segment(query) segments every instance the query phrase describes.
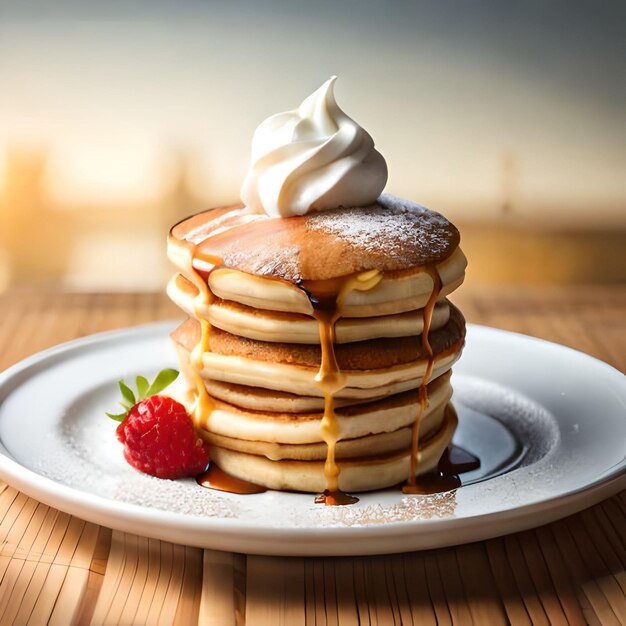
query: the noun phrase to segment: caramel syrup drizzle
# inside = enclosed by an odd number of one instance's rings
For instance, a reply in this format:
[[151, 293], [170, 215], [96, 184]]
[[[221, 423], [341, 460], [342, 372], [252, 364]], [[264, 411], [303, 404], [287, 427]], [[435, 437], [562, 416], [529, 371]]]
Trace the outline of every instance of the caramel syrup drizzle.
[[324, 412], [320, 428], [322, 437], [327, 445], [327, 452], [324, 469], [327, 490], [332, 493], [339, 491], [338, 481], [340, 470], [335, 459], [336, 444], [340, 437], [341, 433], [339, 425], [334, 409], [334, 394], [341, 390], [346, 384], [346, 378], [338, 366], [334, 350], [335, 334], [335, 323], [338, 316], [334, 312], [316, 311], [314, 315], [319, 325], [321, 352], [321, 363], [320, 368], [314, 380], [323, 392], [324, 396]]
[[[214, 409], [214, 403], [207, 391], [200, 373], [203, 367], [203, 354], [208, 351], [211, 325], [200, 313], [200, 309], [209, 305], [214, 301], [214, 296], [210, 289], [208, 282], [208, 277], [203, 276], [194, 266], [194, 260], [198, 260], [210, 265], [212, 270], [223, 264], [223, 259], [218, 256], [202, 250], [202, 246], [211, 235], [211, 229], [206, 230], [205, 236], [199, 240], [190, 230], [180, 234], [174, 234], [175, 230], [188, 220], [184, 220], [171, 229], [170, 236], [174, 236], [177, 241], [177, 248], [182, 257], [177, 265], [183, 270], [183, 274], [192, 282], [198, 292], [193, 301], [193, 309], [195, 318], [199, 321], [201, 329], [201, 336], [199, 341], [192, 351], [190, 357], [191, 367], [186, 370], [188, 377], [193, 379], [196, 392], [195, 404], [192, 412], [192, 416], [197, 427], [204, 427], [210, 415]], [[223, 211], [217, 214], [216, 219], [223, 217]], [[241, 214], [247, 214], [244, 208]]]
[[442, 281], [435, 266], [427, 266], [423, 268], [430, 276], [433, 282], [433, 288], [428, 301], [423, 310], [422, 347], [428, 358], [427, 367], [418, 391], [420, 406], [412, 427], [411, 453], [410, 460], [410, 471], [407, 483], [403, 487], [403, 492], [407, 494], [425, 493], [417, 483], [416, 477], [419, 454], [419, 433], [421, 418], [428, 405], [428, 393], [427, 386], [432, 373], [435, 360], [429, 338], [429, 334], [434, 308], [442, 288]]
[[[201, 309], [212, 303], [215, 298], [209, 286], [208, 279], [195, 269], [192, 262], [196, 258], [212, 265], [212, 270], [222, 265], [222, 258], [198, 252], [197, 246], [185, 241], [185, 275], [190, 278], [198, 292], [193, 301], [194, 314], [201, 327], [201, 338], [193, 349], [190, 356], [190, 367], [187, 373], [193, 378], [195, 389], [195, 402], [192, 411], [192, 418], [197, 428], [206, 428], [209, 419], [215, 407], [215, 403], [209, 394], [200, 373], [203, 367], [203, 354], [209, 350], [209, 343], [211, 328], [211, 324], [203, 317]], [[212, 462], [207, 471], [197, 477], [196, 482], [202, 487], [242, 495], [257, 494], [265, 492], [266, 488], [246, 480], [240, 479], [225, 472]]]
[[[208, 349], [211, 326], [209, 322], [202, 317], [200, 309], [212, 303], [214, 298], [206, 279], [194, 268], [193, 261], [197, 254], [197, 246], [188, 242], [183, 242], [185, 253], [185, 262], [186, 276], [192, 281], [198, 292], [193, 301], [194, 316], [199, 320], [201, 328], [201, 336], [199, 341], [192, 351], [190, 356], [191, 366], [188, 372], [193, 379], [195, 387], [195, 402], [192, 411], [192, 416], [195, 424], [199, 427], [204, 426], [214, 407], [214, 403], [207, 391], [199, 371], [203, 368], [203, 355]], [[222, 262], [220, 258], [202, 255], [202, 260], [209, 262], [215, 266]]]
[[332, 505], [351, 504], [359, 500], [340, 491], [339, 484], [340, 469], [336, 461], [336, 445], [341, 436], [341, 429], [334, 410], [334, 395], [345, 387], [347, 378], [338, 365], [334, 349], [335, 339], [335, 323], [341, 316], [345, 299], [352, 290], [362, 291], [372, 289], [382, 278], [382, 274], [377, 269], [339, 279], [320, 281], [305, 281], [300, 285], [307, 295], [313, 307], [313, 316], [318, 322], [321, 353], [321, 365], [314, 379], [324, 395], [324, 412], [320, 427], [321, 435], [327, 446], [324, 472], [326, 487], [324, 494], [316, 499], [316, 502]]
[[212, 463], [208, 470], [196, 478], [196, 482], [203, 487], [240, 495], [247, 495], [267, 492], [267, 488], [245, 480], [240, 479], [225, 472]]

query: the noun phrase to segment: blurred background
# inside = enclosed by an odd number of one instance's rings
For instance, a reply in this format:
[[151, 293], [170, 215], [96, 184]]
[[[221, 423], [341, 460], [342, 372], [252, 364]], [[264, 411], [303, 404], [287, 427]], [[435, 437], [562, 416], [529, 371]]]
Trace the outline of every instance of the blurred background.
[[283, 0], [212, 2], [208, 0], [14, 1], [0, 0], [0, 290], [29, 287], [82, 291], [146, 291], [162, 289], [171, 270], [164, 251], [168, 226], [186, 215], [217, 204], [237, 201], [254, 129], [267, 115], [294, 108], [332, 74], [339, 75], [335, 93], [340, 106], [372, 134], [390, 169], [388, 189], [448, 215], [459, 227], [470, 264], [469, 283], [606, 283], [626, 281], [626, 5], [622, 2], [381, 1], [349, 0], [293, 3]]

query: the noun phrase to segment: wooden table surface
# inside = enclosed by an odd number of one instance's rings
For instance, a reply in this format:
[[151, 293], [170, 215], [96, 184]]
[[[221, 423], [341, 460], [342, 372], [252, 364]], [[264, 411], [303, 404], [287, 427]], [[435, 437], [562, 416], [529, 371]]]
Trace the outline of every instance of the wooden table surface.
[[[34, 501], [9, 486], [0, 483], [0, 624], [174, 624], [247, 625], [404, 624], [626, 624], [626, 491], [569, 518], [533, 530], [457, 547], [389, 556], [349, 558], [279, 558], [238, 555], [181, 546], [98, 527]], [[470, 321], [530, 334], [577, 348], [626, 371], [626, 285], [558, 287], [464, 288], [455, 300]], [[108, 329], [181, 316], [161, 294], [73, 294], [11, 291], [0, 296], [0, 370], [34, 352], [60, 342]]]

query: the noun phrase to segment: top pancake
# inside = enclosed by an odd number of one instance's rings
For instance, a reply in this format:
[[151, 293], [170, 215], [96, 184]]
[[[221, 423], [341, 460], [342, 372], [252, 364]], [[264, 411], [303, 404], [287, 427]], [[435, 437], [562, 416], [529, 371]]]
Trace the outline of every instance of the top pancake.
[[296, 283], [305, 280], [326, 280], [375, 269], [384, 272], [399, 272], [442, 262], [450, 256], [459, 245], [459, 232], [445, 217], [409, 201], [384, 193], [373, 206], [358, 208], [341, 208], [296, 217], [276, 218], [250, 213], [240, 205], [210, 210], [186, 219], [175, 226], [170, 233], [170, 242], [187, 241], [195, 246], [194, 257], [208, 262], [256, 275], [277, 278]]

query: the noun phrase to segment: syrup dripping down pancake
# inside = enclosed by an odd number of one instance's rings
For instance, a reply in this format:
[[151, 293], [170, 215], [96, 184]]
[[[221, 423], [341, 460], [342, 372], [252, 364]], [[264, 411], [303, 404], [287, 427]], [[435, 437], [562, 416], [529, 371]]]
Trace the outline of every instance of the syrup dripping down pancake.
[[[196, 422], [197, 427], [208, 432], [230, 438], [259, 442], [300, 445], [321, 443], [320, 424], [323, 417], [323, 410], [315, 412], [295, 413], [244, 408], [227, 402], [215, 400], [214, 411], [204, 420]], [[356, 439], [367, 436], [394, 432], [411, 426], [419, 406], [419, 394], [415, 389], [378, 400], [340, 408], [336, 410], [340, 439]], [[438, 419], [435, 413], [441, 410], [450, 400], [452, 392], [448, 372], [429, 384], [429, 404], [424, 413], [424, 428], [426, 432], [437, 425]], [[178, 399], [188, 406], [192, 400], [179, 394]]]
[[[263, 428], [258, 430], [238, 428], [226, 423], [226, 418], [232, 414], [218, 409], [209, 419], [205, 429], [200, 427], [199, 433], [209, 444], [234, 450], [267, 457], [272, 460], [292, 459], [297, 460], [324, 460], [326, 455], [326, 445], [319, 435], [322, 415], [310, 424], [305, 424], [307, 433], [301, 438], [298, 429], [300, 422], [285, 425], [280, 416], [268, 412], [264, 417]], [[410, 405], [399, 411], [386, 407], [384, 400], [377, 410], [371, 410], [366, 414], [348, 419], [338, 414], [338, 421], [341, 429], [336, 448], [336, 458], [362, 457], [407, 449], [411, 444], [411, 429], [415, 414], [415, 406]], [[433, 403], [420, 419], [420, 436], [425, 439], [440, 428], [444, 418], [444, 413], [449, 397], [437, 404]], [[317, 430], [317, 441], [304, 443], [286, 442], [282, 439], [312, 438], [307, 436], [315, 426]], [[251, 422], [239, 419], [237, 426], [246, 426]], [[350, 424], [352, 432], [342, 428], [346, 423]], [[384, 422], [390, 417], [394, 418], [393, 425]], [[259, 431], [264, 440], [253, 438]], [[223, 435], [224, 430], [240, 436]]]
[[[248, 480], [254, 476], [254, 482], [270, 489], [318, 493], [324, 491], [326, 484], [323, 461], [271, 460], [264, 456], [251, 454], [214, 446], [212, 451], [213, 459], [223, 470], [237, 477]], [[395, 452], [355, 458], [337, 459], [340, 468], [339, 481], [339, 490], [348, 493], [355, 493], [391, 487], [405, 481], [409, 471], [411, 447]], [[418, 474], [426, 473], [436, 468], [441, 457], [451, 440], [458, 422], [453, 406], [448, 403], [441, 427], [427, 438], [421, 441], [418, 453]]]
[[[236, 356], [257, 361], [295, 365], [304, 367], [319, 368], [321, 361], [321, 351], [319, 345], [291, 344], [279, 342], [263, 342], [231, 334], [214, 327], [209, 337], [209, 350], [213, 353], [226, 356]], [[359, 370], [382, 369], [413, 362], [425, 358], [421, 337], [409, 336], [410, 337], [379, 339], [335, 345], [335, 352], [338, 365], [343, 370]], [[460, 311], [451, 305], [448, 323], [430, 334], [430, 342], [435, 356], [450, 350], [459, 351], [464, 339], [465, 323]], [[200, 324], [191, 318], [182, 323], [172, 334], [172, 339], [190, 352], [196, 346], [200, 338]]]
[[[196, 306], [193, 301], [197, 296], [197, 290], [189, 280], [178, 273], [168, 284], [168, 294], [173, 301], [191, 317], [197, 315], [207, 320], [214, 327], [239, 336], [262, 341], [296, 343], [319, 344], [319, 335], [318, 322], [309, 315], [298, 313], [260, 309], [229, 300], [217, 299], [205, 306]], [[423, 312], [420, 308], [401, 313], [358, 318], [342, 317], [335, 324], [336, 343], [348, 343], [378, 338], [391, 338], [420, 335], [423, 329]], [[445, 325], [449, 319], [450, 311], [447, 300], [442, 300], [436, 304], [430, 329], [435, 330]]]

